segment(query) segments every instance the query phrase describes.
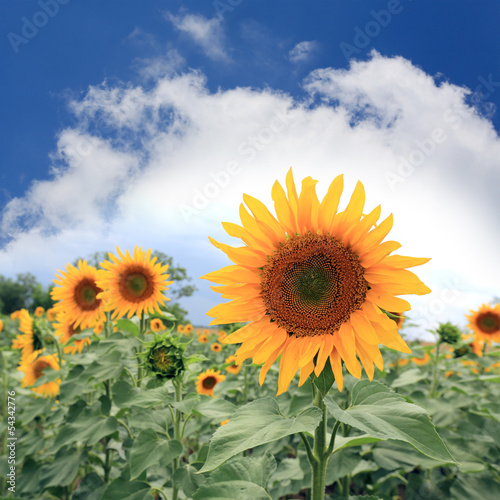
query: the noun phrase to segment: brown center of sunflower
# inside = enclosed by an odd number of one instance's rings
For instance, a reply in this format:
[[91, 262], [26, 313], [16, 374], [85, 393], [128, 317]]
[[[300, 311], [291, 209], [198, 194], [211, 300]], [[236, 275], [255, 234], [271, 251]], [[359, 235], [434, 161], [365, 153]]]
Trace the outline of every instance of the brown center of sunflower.
[[33, 367], [34, 374], [36, 378], [37, 379], [41, 377], [45, 369], [50, 366], [50, 364], [44, 360], [40, 359], [34, 362]]
[[334, 237], [309, 233], [306, 235], [290, 238], [271, 256], [269, 262], [263, 269], [261, 285], [263, 297], [269, 316], [290, 334], [298, 336], [313, 336], [328, 333], [332, 334], [350, 317], [351, 313], [360, 308], [365, 299], [368, 286], [363, 274], [364, 270], [360, 264], [357, 256]]
[[500, 330], [500, 317], [496, 314], [491, 312], [487, 312], [479, 315], [477, 319], [477, 325], [480, 330], [484, 333], [489, 334], [494, 334]]
[[76, 334], [82, 333], [82, 331], [80, 327], [79, 326], [75, 327], [75, 323], [72, 323], [67, 325], [67, 331], [68, 337], [71, 337]]
[[211, 389], [217, 384], [217, 380], [216, 377], [212, 376], [208, 376], [204, 378], [202, 382], [202, 385], [204, 389]]
[[136, 303], [141, 302], [149, 298], [154, 292], [154, 287], [153, 276], [145, 269], [143, 267], [135, 266], [136, 267], [131, 267], [121, 275], [119, 283], [119, 289], [123, 298], [130, 302], [134, 302]]
[[74, 292], [74, 299], [79, 308], [85, 311], [90, 311], [99, 308], [101, 304], [101, 300], [97, 299], [97, 295], [104, 290], [98, 287], [93, 280], [86, 278], [80, 281], [75, 287]]

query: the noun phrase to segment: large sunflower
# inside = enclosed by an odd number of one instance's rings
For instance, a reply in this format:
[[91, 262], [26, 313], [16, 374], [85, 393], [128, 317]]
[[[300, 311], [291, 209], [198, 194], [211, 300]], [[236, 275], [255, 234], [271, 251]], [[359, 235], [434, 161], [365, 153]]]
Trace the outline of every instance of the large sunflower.
[[[59, 364], [55, 355], [51, 354], [39, 357], [41, 351], [37, 350], [26, 357], [20, 364], [17, 370], [24, 372], [24, 376], [21, 382], [21, 387], [30, 387], [41, 377], [45, 369], [49, 367], [55, 370], [59, 371]], [[49, 397], [54, 397], [58, 394], [61, 381], [59, 378], [51, 382], [47, 382], [37, 387], [32, 387], [32, 390], [37, 393]]]
[[71, 345], [65, 345], [72, 337], [72, 336], [80, 333], [84, 330], [81, 326], [76, 324], [71, 314], [66, 313], [57, 316], [57, 323], [54, 323], [54, 333], [58, 338], [59, 342], [64, 345], [63, 352], [67, 354], [72, 354], [81, 353], [84, 347], [90, 344], [92, 340], [88, 337], [83, 339], [75, 340]]
[[481, 340], [490, 343], [491, 341], [500, 342], [500, 303], [492, 307], [490, 304], [484, 304], [476, 311], [470, 310], [471, 314], [466, 316], [469, 320], [469, 327], [475, 334], [474, 340]]
[[259, 378], [261, 385], [272, 364], [281, 356], [277, 394], [285, 392], [298, 369], [300, 369], [300, 386], [313, 371], [319, 376], [329, 359], [340, 391], [342, 387], [342, 360], [351, 374], [357, 378], [361, 377], [361, 361], [370, 379], [374, 376], [374, 365], [383, 370], [383, 361], [378, 345], [382, 344], [403, 352], [411, 352], [397, 331], [397, 324], [380, 310], [408, 311], [411, 307], [407, 301], [394, 296], [404, 294], [425, 294], [431, 292], [416, 276], [405, 268], [423, 264], [430, 259], [389, 255], [402, 245], [394, 241], [382, 242], [392, 227], [392, 214], [376, 226], [381, 213], [380, 206], [363, 216], [365, 197], [363, 186], [359, 181], [345, 211], [336, 213], [344, 184], [342, 176], [335, 178], [322, 202], [318, 200], [315, 190], [316, 181], [309, 176], [302, 181], [302, 190], [298, 195], [290, 169], [286, 178], [287, 195], [278, 181], [274, 184], [272, 192], [277, 218], [272, 215], [263, 203], [245, 194], [244, 200], [250, 211], [243, 204], [239, 207], [242, 226], [223, 222], [224, 229], [232, 236], [241, 238], [246, 246], [236, 248], [211, 240], [214, 245], [226, 253], [235, 264], [207, 274], [204, 278], [221, 285], [213, 289], [232, 301], [213, 307], [207, 315], [215, 318], [211, 324], [250, 322], [226, 338], [224, 343], [243, 343], [236, 353], [238, 365], [251, 356], [254, 363], [264, 363]]
[[219, 370], [209, 369], [199, 375], [197, 379], [196, 386], [196, 390], [199, 394], [203, 394], [208, 395], [214, 397], [214, 389], [216, 385], [226, 379], [225, 375], [221, 375]]
[[34, 352], [42, 349], [43, 345], [41, 333], [29, 313], [26, 309], [20, 309], [18, 318], [20, 322], [19, 325], [20, 334], [16, 336], [12, 343], [12, 348], [21, 350], [21, 362]]
[[169, 264], [156, 263], [157, 257], [151, 258], [151, 249], [146, 252], [139, 247], [134, 248], [133, 258], [127, 249], [125, 256], [117, 246], [119, 258], [109, 252], [110, 261], [104, 261], [101, 265], [105, 270], [99, 271], [97, 284], [106, 291], [98, 297], [104, 296], [108, 302], [107, 309], [114, 311], [111, 317], [115, 318], [127, 315], [129, 319], [135, 314], [141, 316], [143, 312], [149, 313], [160, 312], [160, 306], [169, 300], [162, 294], [173, 281], [168, 281], [169, 276], [166, 272]]
[[59, 270], [54, 281], [58, 286], [54, 287], [51, 293], [54, 300], [58, 302], [54, 305], [54, 309], [57, 314], [64, 313], [70, 315], [76, 325], [80, 326], [84, 329], [93, 325], [98, 321], [105, 320], [103, 300], [97, 296], [104, 290], [96, 284], [98, 270], [88, 264], [85, 260], [79, 260], [77, 269], [69, 263], [66, 267], [66, 272]]

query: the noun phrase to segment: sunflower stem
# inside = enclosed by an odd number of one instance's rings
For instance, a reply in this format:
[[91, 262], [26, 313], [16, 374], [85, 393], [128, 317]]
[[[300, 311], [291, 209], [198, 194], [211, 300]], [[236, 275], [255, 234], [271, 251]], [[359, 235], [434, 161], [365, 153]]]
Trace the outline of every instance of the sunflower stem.
[[245, 405], [248, 401], [248, 365], [245, 363], [243, 367], [244, 373], [244, 379], [243, 398], [243, 402]]
[[[139, 355], [137, 358], [137, 381], [136, 386], [139, 387], [141, 386], [143, 376], [142, 363]], [[139, 337], [142, 341], [143, 334], [144, 336], [146, 329], [146, 319], [143, 312], [139, 319]], [[144, 348], [141, 341], [141, 345], [138, 348], [137, 353], [140, 354], [143, 352]]]
[[436, 343], [434, 362], [433, 371], [433, 379], [430, 394], [430, 398], [434, 398], [436, 393], [438, 374], [439, 349], [440, 349], [441, 342], [438, 340]]
[[[174, 439], [180, 441], [181, 441], [182, 437], [181, 432], [181, 412], [177, 409], [175, 409], [174, 422], [173, 420], [174, 430]], [[172, 380], [175, 388], [175, 398], [176, 402], [182, 402], [182, 382], [178, 380]], [[174, 483], [172, 491], [172, 500], [177, 500], [178, 496], [178, 489]], [[172, 479], [175, 472], [179, 466], [179, 459], [178, 457], [174, 459], [173, 464]]]
[[326, 409], [321, 392], [315, 388], [313, 383], [313, 393], [314, 395], [313, 404], [321, 410], [322, 414], [322, 419], [315, 431], [314, 436], [314, 443], [312, 457], [310, 461], [312, 469], [312, 475], [311, 500], [323, 500], [325, 491], [326, 472], [330, 454], [326, 444], [327, 428], [327, 414]]

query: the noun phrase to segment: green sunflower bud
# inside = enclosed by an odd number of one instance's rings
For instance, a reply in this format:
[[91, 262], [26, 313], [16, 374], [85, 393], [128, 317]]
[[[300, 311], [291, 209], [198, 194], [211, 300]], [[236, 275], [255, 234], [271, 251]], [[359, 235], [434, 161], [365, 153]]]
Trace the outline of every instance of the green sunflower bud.
[[171, 379], [176, 377], [185, 370], [184, 361], [184, 349], [168, 338], [154, 341], [145, 354], [145, 365], [149, 371], [155, 374], [158, 379]]
[[471, 354], [473, 352], [470, 344], [465, 344], [461, 346], [456, 348], [453, 352], [454, 358], [458, 358], [463, 356], [467, 354]]
[[439, 336], [440, 341], [449, 344], [455, 344], [461, 340], [461, 333], [458, 327], [448, 322], [440, 324], [436, 332]]

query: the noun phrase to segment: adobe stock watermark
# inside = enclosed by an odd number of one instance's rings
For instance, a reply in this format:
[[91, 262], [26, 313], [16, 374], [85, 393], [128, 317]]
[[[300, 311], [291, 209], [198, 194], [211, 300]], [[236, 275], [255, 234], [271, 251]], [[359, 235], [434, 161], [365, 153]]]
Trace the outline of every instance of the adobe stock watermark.
[[212, 4], [214, 9], [219, 16], [223, 16], [225, 13], [234, 11], [235, 7], [239, 6], [244, 0], [214, 0]]
[[[388, 185], [392, 192], [395, 192], [397, 186], [403, 183], [420, 167], [431, 157], [441, 144], [447, 141], [449, 137], [447, 128], [456, 131], [461, 127], [465, 119], [470, 116], [471, 111], [469, 107], [463, 103], [457, 104], [443, 112], [441, 119], [446, 125], [446, 129], [441, 127], [435, 127], [428, 136], [423, 139], [413, 141], [416, 147], [409, 152], [406, 156], [398, 155], [397, 162], [396, 171], [386, 170], [384, 176]], [[487, 78], [480, 76], [476, 79], [480, 82], [476, 87], [472, 95], [476, 103], [488, 99], [500, 85], [500, 81], [495, 81], [490, 73]]]
[[178, 207], [186, 223], [189, 223], [192, 217], [200, 214], [223, 190], [227, 189], [231, 182], [231, 179], [239, 175], [243, 172], [242, 159], [248, 164], [252, 162], [257, 158], [258, 154], [266, 149], [271, 142], [290, 124], [291, 120], [285, 113], [276, 110], [275, 113], [266, 126], [258, 130], [258, 132], [249, 136], [237, 146], [238, 159], [227, 162], [225, 168], [216, 172], [213, 171], [209, 173], [210, 180], [201, 188], [197, 187], [193, 189], [193, 195], [190, 205], [184, 204]]
[[[362, 51], [368, 47], [373, 39], [380, 35], [382, 29], [387, 27], [392, 22], [393, 17], [403, 12], [404, 8], [400, 0], [387, 0], [386, 8], [378, 11], [372, 10], [370, 12], [371, 19], [361, 29], [358, 25], [354, 27], [354, 34], [352, 43], [342, 42], [338, 46], [348, 62], [353, 56], [359, 55]], [[413, 0], [405, 0], [410, 3]]]
[[30, 19], [24, 15], [21, 19], [22, 25], [20, 29], [20, 34], [12, 32], [7, 33], [7, 37], [12, 47], [13, 51], [17, 54], [19, 53], [19, 47], [23, 44], [25, 45], [38, 34], [39, 30], [47, 25], [49, 21], [49, 19], [54, 17], [60, 12], [60, 6], [68, 4], [71, 0], [40, 0], [37, 2], [40, 9], [33, 14]]

